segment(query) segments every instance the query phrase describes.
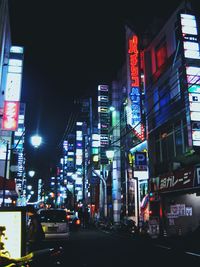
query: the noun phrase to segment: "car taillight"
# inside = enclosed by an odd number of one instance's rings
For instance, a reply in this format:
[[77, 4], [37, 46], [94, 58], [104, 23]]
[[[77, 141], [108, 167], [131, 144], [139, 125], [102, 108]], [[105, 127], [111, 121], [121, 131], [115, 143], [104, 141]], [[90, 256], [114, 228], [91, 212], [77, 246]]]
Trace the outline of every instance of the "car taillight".
[[70, 219], [70, 215], [68, 215], [66, 217], [68, 221]]
[[79, 225], [80, 225], [80, 220], [78, 220], [80, 219], [76, 220], [76, 224]]

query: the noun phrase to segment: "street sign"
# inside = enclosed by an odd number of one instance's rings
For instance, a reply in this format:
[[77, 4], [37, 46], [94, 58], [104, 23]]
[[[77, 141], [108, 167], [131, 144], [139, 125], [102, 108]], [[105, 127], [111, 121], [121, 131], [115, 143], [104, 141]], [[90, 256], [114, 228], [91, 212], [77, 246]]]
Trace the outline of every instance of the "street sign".
[[135, 170], [147, 170], [147, 159], [146, 152], [135, 152]]

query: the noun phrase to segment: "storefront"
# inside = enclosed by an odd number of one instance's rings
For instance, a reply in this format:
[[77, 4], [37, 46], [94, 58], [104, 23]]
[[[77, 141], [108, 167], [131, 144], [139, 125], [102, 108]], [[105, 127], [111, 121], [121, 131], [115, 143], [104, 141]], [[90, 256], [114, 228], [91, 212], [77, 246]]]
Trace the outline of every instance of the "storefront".
[[192, 167], [187, 169], [175, 171], [161, 176], [159, 178], [159, 186], [160, 204], [161, 210], [160, 215], [161, 229], [165, 229], [167, 236], [176, 235], [184, 235], [189, 232], [193, 231], [199, 226], [200, 222], [200, 184], [198, 172], [199, 172], [199, 167]]

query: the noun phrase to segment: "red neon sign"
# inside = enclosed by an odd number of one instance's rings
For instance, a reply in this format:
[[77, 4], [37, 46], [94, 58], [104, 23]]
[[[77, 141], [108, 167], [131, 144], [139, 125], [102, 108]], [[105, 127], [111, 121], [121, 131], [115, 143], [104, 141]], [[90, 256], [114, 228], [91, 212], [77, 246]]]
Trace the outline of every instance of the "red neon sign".
[[142, 123], [141, 122], [139, 126], [137, 122], [141, 121], [140, 106], [140, 81], [139, 76], [140, 78], [139, 67], [139, 57], [138, 42], [138, 38], [135, 34], [129, 39], [128, 48], [129, 59], [130, 79], [131, 91], [129, 95], [130, 95], [132, 116], [131, 121], [132, 130], [135, 136], [141, 140], [143, 141], [145, 139], [144, 134], [144, 127]]
[[4, 110], [3, 114], [2, 129], [5, 130], [13, 131], [17, 130], [18, 124], [19, 106], [19, 102], [17, 101], [4, 101]]
[[129, 57], [130, 70], [131, 82], [131, 86], [134, 87], [139, 87], [139, 75], [138, 60], [138, 56], [139, 52], [138, 51], [138, 38], [135, 34], [132, 38], [133, 39], [129, 39], [129, 51], [128, 49]]

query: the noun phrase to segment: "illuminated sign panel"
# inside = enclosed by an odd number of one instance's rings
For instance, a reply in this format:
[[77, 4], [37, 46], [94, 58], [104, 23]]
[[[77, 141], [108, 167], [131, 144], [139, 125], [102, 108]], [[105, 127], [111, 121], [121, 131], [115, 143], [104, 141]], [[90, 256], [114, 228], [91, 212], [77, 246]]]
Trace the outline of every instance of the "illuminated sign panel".
[[21, 81], [22, 77], [23, 57], [23, 47], [14, 46], [10, 48], [10, 58], [8, 62], [8, 72], [7, 76], [5, 92], [4, 107], [4, 112], [3, 117], [2, 128], [3, 130], [16, 131], [18, 126], [19, 104], [21, 93]]
[[[19, 66], [19, 60], [12, 61], [12, 65], [10, 65], [10, 59], [9, 64], [8, 73], [6, 85], [5, 96], [5, 100], [8, 101], [20, 101], [21, 87], [21, 80], [22, 76], [21, 74], [22, 68], [23, 67]], [[22, 62], [21, 59], [20, 62]]]
[[129, 69], [130, 81], [129, 87], [130, 85], [129, 96], [129, 105], [127, 108], [127, 117], [128, 123], [133, 129], [134, 134], [139, 138], [139, 139], [144, 140], [144, 128], [141, 122], [141, 103], [140, 96], [141, 98], [140, 89], [140, 82], [139, 61], [138, 39], [138, 38], [135, 34], [132, 34], [131, 38], [129, 38], [128, 43], [128, 59], [129, 63], [128, 65]]
[[3, 244], [4, 249], [3, 250], [3, 251], [7, 257], [14, 258], [18, 258], [22, 256], [22, 212], [18, 211], [0, 211], [0, 240]]
[[[186, 72], [188, 87], [189, 108], [190, 112], [190, 118], [192, 126], [192, 138], [193, 146], [200, 146], [200, 123], [199, 125], [200, 117], [200, 69], [199, 64], [195, 66], [193, 63], [192, 67], [189, 63], [186, 68]], [[181, 23], [183, 40], [184, 56], [186, 58], [192, 59], [196, 59], [196, 60], [200, 59], [200, 51], [198, 39], [198, 35], [196, 19], [194, 15], [186, 14], [181, 14]]]
[[12, 53], [16, 53], [23, 54], [24, 49], [22, 48], [24, 47], [18, 46], [13, 46], [10, 48], [10, 52]]
[[13, 131], [17, 130], [18, 124], [19, 105], [19, 103], [17, 100], [16, 102], [4, 101], [4, 110], [3, 114], [2, 129], [4, 130], [8, 130]]
[[[10, 140], [10, 137], [3, 136], [5, 137], [1, 138], [0, 139], [0, 160], [5, 160], [6, 156], [6, 146], [7, 142], [11, 141]], [[8, 158], [10, 158], [10, 150], [7, 152], [9, 153]]]
[[99, 85], [98, 88], [98, 109], [99, 129], [99, 136], [100, 142], [99, 140], [99, 145], [96, 143], [99, 147], [100, 145], [100, 162], [103, 163], [107, 163], [108, 161], [105, 151], [106, 149], [109, 145], [109, 126], [110, 122], [109, 113], [109, 89], [108, 85]]

